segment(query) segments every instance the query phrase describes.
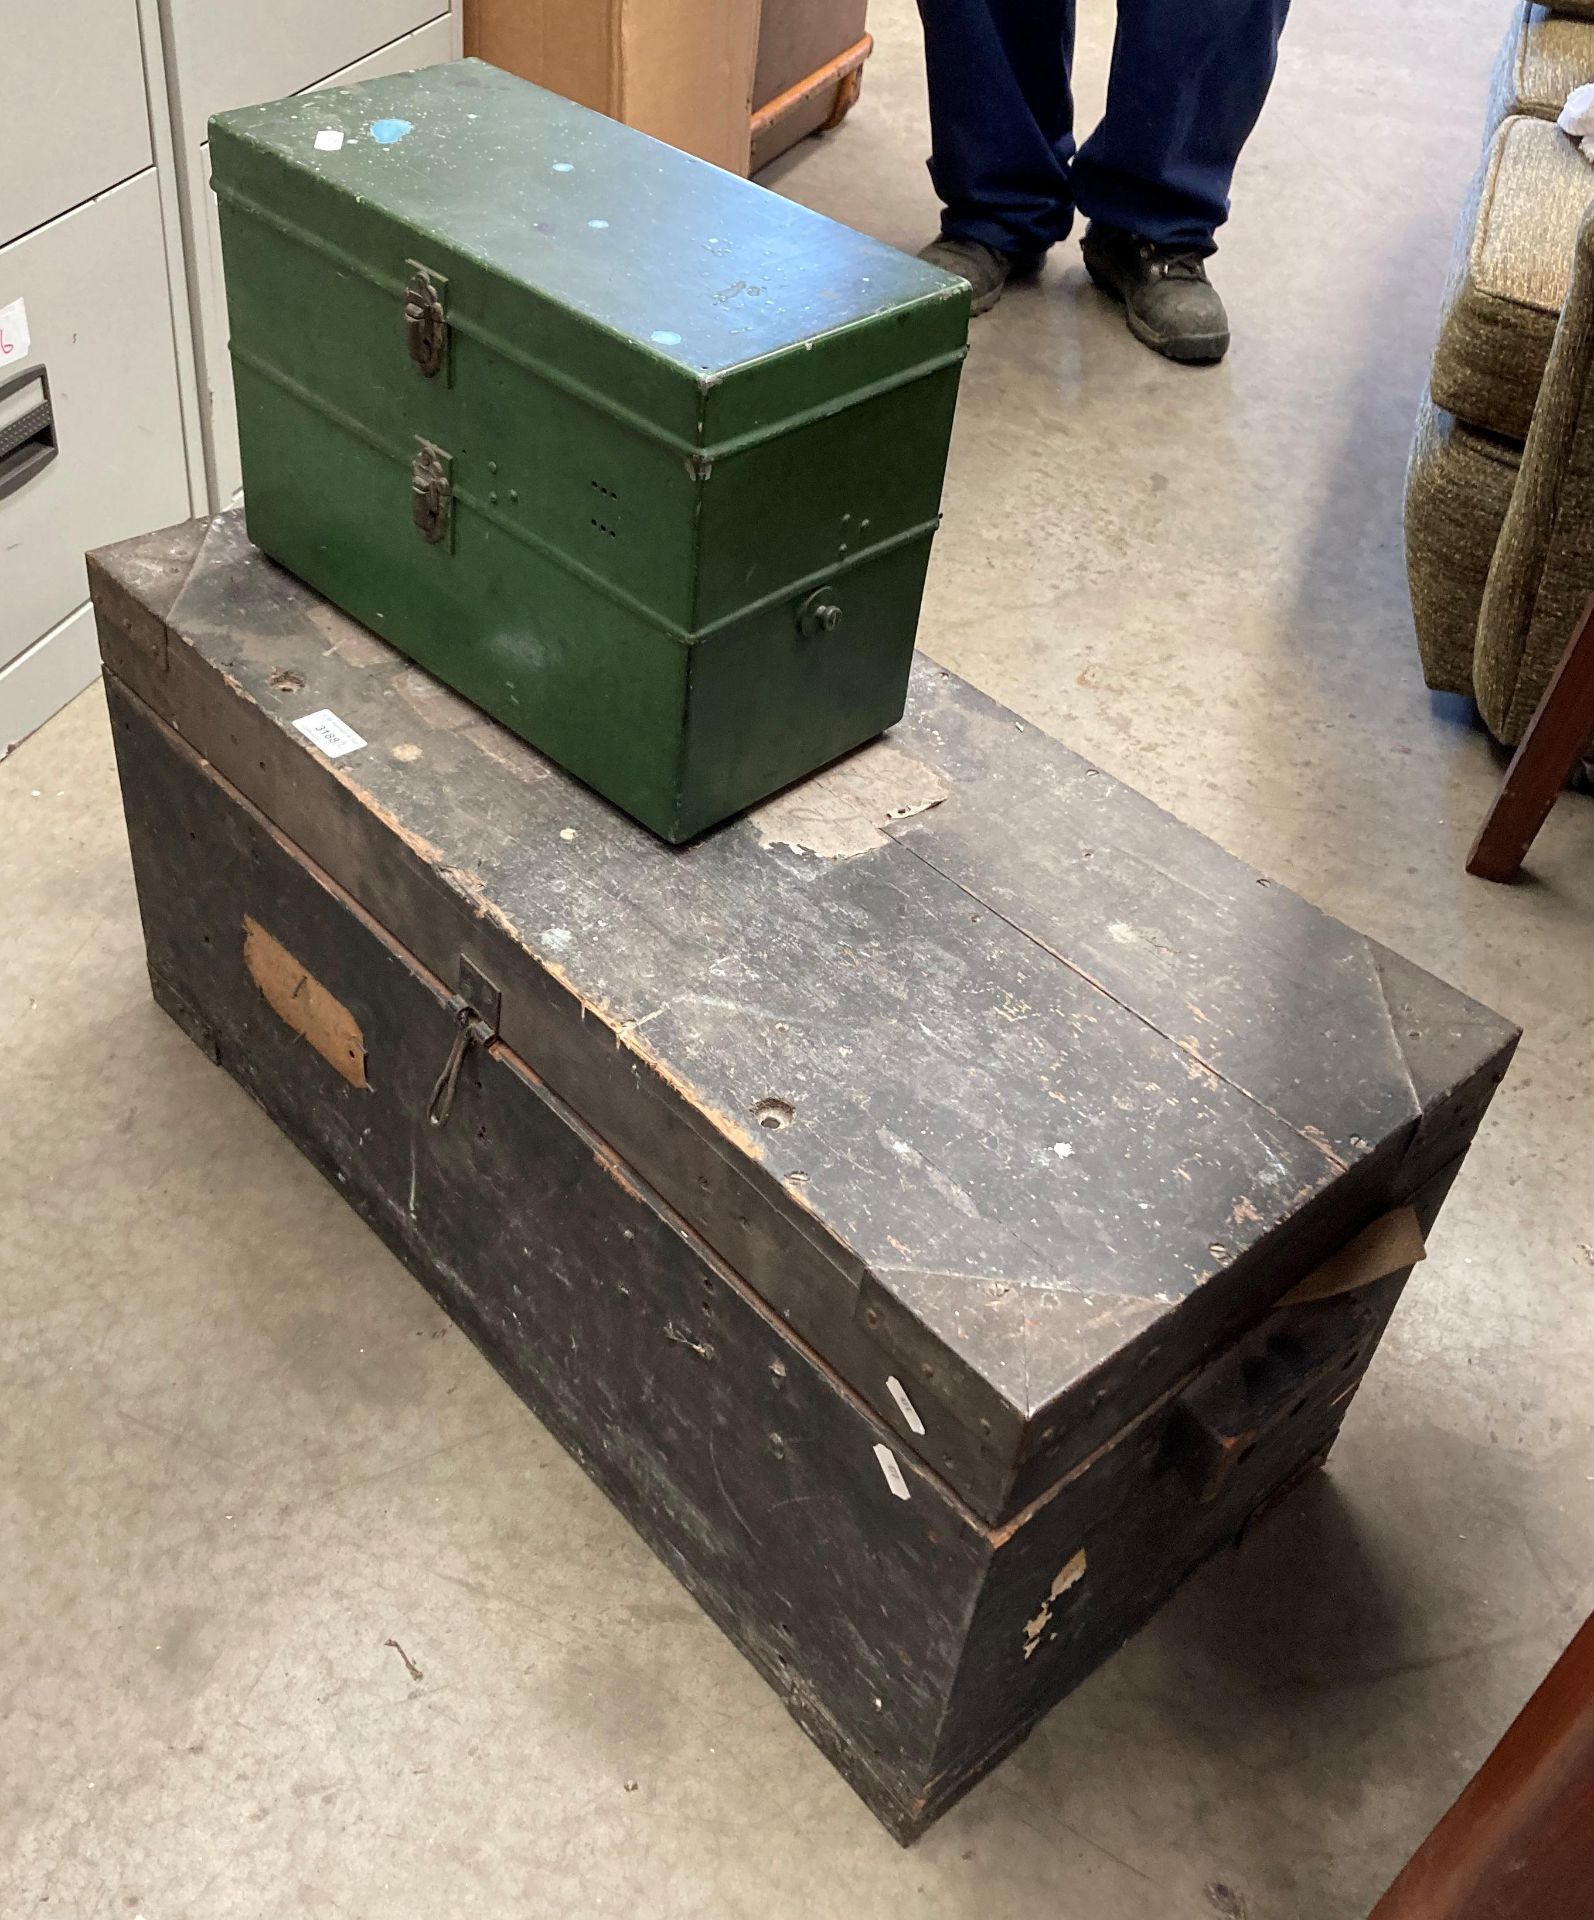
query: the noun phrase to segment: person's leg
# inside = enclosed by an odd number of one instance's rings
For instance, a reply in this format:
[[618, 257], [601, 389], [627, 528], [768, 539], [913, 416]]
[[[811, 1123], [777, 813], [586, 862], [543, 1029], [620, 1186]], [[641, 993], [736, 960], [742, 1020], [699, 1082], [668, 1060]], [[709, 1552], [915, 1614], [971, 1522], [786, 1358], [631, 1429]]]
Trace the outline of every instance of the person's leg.
[[1214, 250], [1214, 231], [1227, 218], [1229, 186], [1240, 151], [1258, 118], [1273, 76], [1288, 0], [1120, 0], [1105, 117], [1074, 158], [1073, 183], [1076, 204], [1091, 219], [1162, 245], [1206, 255]]
[[1018, 258], [1036, 258], [1067, 235], [1073, 217], [1069, 173], [1074, 151], [1069, 73], [1074, 32], [1074, 0], [919, 0], [925, 40], [932, 138], [931, 179], [943, 204], [942, 235]]
[[1289, 0], [1120, 0], [1106, 115], [1076, 156], [1073, 173], [1076, 202], [1091, 220], [1081, 247], [1092, 280], [1124, 305], [1128, 328], [1146, 344], [1173, 360], [1209, 363], [1223, 358], [1230, 340], [1223, 304], [1206, 277], [1205, 258], [1215, 250], [1214, 232], [1227, 216], [1229, 187], [1237, 157], [1260, 112], [1271, 81]]

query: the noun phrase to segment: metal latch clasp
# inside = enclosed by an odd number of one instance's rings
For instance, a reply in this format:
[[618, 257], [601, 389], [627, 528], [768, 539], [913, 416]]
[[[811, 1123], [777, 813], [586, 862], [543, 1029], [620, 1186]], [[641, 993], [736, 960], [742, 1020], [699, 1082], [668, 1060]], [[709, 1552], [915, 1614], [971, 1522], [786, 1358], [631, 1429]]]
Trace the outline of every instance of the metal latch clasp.
[[442, 544], [450, 538], [452, 508], [451, 455], [433, 444], [419, 437], [411, 469], [412, 515], [415, 526], [425, 540], [433, 544]]
[[450, 997], [448, 1006], [457, 1028], [448, 1057], [433, 1087], [427, 1109], [430, 1125], [441, 1129], [451, 1116], [463, 1063], [472, 1046], [487, 1046], [497, 1039], [501, 1005], [501, 992], [469, 959], [462, 957], [460, 967], [460, 991]]
[[446, 365], [450, 333], [442, 298], [448, 282], [416, 261], [408, 261], [413, 271], [405, 289], [404, 320], [407, 348], [411, 358], [426, 377], [435, 377]]

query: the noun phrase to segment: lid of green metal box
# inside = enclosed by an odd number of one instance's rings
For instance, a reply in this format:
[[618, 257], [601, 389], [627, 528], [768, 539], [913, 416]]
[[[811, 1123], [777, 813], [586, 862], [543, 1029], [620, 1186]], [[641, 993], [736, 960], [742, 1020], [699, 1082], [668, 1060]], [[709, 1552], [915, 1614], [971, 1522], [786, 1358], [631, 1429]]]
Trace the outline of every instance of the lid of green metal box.
[[448, 277], [449, 324], [581, 386], [608, 408], [701, 450], [764, 434], [956, 360], [965, 349], [968, 294], [964, 282], [806, 208], [482, 62], [467, 60], [230, 112], [210, 122], [217, 195], [391, 286], [398, 302], [413, 257]]

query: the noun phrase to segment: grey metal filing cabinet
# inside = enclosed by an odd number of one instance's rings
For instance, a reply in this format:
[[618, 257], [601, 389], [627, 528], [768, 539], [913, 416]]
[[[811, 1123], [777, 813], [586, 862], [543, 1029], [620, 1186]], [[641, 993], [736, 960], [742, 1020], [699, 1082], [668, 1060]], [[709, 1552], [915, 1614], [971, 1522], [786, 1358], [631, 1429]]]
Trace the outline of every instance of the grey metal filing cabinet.
[[0, 168], [0, 757], [96, 678], [98, 663], [82, 562], [84, 550], [230, 503], [239, 485], [225, 310], [205, 133], [210, 114], [232, 107], [457, 57], [460, 36], [455, 0], [278, 0], [270, 9], [203, 0], [0, 0], [0, 49], [4, 49], [7, 166]]
[[162, 207], [136, 0], [0, 0], [0, 45], [6, 49], [6, 167], [0, 171], [0, 755], [96, 677], [97, 655], [83, 563], [84, 549], [184, 515], [191, 505], [168, 259], [170, 209]]

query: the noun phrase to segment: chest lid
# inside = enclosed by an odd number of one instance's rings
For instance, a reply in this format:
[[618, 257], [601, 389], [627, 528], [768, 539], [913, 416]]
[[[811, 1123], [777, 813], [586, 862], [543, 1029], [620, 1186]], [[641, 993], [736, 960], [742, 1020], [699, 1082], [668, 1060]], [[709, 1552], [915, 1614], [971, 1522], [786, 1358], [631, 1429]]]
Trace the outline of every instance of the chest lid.
[[[964, 283], [884, 244], [485, 63], [467, 60], [226, 113], [210, 122], [213, 180], [223, 207], [253, 215], [388, 289], [400, 305], [412, 289], [411, 355], [433, 352], [440, 324], [468, 327], [505, 355], [528, 360], [634, 425], [697, 453], [716, 453], [828, 409], [883, 382], [894, 384], [962, 357], [969, 295]], [[435, 314], [413, 278], [419, 264], [440, 296]]]
[[[984, 1517], [998, 1522], [1079, 1465], [1373, 1221], [1441, 1185], [1466, 1145], [1516, 1039], [1499, 1017], [1277, 885], [921, 657], [903, 724], [884, 742], [680, 850], [662, 844], [263, 558], [232, 514], [106, 551], [91, 568], [108, 665], [432, 972], [471, 1001], [496, 990], [491, 1029], [614, 1150], [617, 1178], [640, 1178]], [[306, 717], [327, 711], [348, 731], [326, 746]]]

